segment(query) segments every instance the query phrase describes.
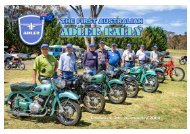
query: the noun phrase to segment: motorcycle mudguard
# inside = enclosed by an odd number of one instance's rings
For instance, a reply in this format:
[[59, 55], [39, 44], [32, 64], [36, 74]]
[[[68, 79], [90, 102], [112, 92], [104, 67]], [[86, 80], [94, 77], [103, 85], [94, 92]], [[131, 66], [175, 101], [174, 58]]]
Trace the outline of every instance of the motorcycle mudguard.
[[89, 85], [86, 87], [86, 91], [96, 91], [100, 93], [104, 93], [104, 90], [101, 89], [101, 87], [95, 84], [91, 84], [93, 85]]
[[118, 79], [113, 79], [109, 81], [108, 84], [109, 86], [113, 84], [118, 84], [123, 85], [124, 83], [124, 82]]
[[155, 68], [156, 73], [157, 71], [160, 72], [164, 73], [164, 70], [161, 68]]
[[8, 102], [11, 98], [13, 96], [17, 94], [19, 94], [25, 98], [26, 100], [31, 101], [33, 100], [31, 99], [30, 98], [27, 94], [19, 92], [10, 92], [9, 95], [6, 96], [6, 99], [5, 104], [8, 104]]
[[71, 91], [66, 91], [62, 93], [59, 93], [58, 97], [59, 95], [59, 99], [62, 98], [68, 98], [74, 100], [78, 100], [79, 98], [79, 96], [75, 93]]
[[64, 98], [68, 98], [74, 100], [78, 100], [79, 98], [79, 96], [75, 93], [71, 91], [66, 91], [62, 93], [58, 93], [60, 94], [54, 98], [52, 104], [52, 110], [50, 116], [52, 116], [54, 114], [56, 105], [58, 102], [58, 105], [60, 105], [59, 102], [60, 104], [60, 99]]
[[126, 76], [123, 76], [121, 80], [124, 81], [122, 80], [126, 80], [130, 82], [131, 81], [135, 81], [136, 80], [133, 76], [129, 75], [124, 75]]
[[151, 69], [147, 71], [146, 71], [145, 75], [147, 76], [148, 75], [155, 75], [156, 77], [156, 73], [155, 70]]

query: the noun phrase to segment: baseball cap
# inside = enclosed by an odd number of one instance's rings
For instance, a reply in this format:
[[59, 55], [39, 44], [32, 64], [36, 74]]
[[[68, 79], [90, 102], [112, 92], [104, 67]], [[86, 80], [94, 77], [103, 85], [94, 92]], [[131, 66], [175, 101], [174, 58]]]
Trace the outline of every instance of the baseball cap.
[[116, 44], [114, 43], [112, 43], [112, 46], [116, 46]]
[[154, 45], [153, 48], [158, 48], [157, 45]]
[[140, 45], [141, 47], [145, 45], [143, 44]]
[[72, 48], [72, 43], [71, 45], [70, 43], [65, 46], [68, 48]]
[[100, 41], [99, 44], [104, 44], [104, 41]]
[[94, 43], [90, 43], [89, 46], [91, 47], [92, 46], [96, 46], [96, 44]]
[[128, 46], [132, 46], [132, 44], [128, 43], [127, 46], [128, 48]]
[[50, 48], [49, 47], [49, 45], [47, 44], [43, 44], [42, 43], [41, 48], [46, 47]]

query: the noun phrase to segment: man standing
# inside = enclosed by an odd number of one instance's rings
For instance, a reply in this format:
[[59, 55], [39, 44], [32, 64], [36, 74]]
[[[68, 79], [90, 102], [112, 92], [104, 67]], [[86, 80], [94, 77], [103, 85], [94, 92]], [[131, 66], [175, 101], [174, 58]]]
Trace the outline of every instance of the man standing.
[[135, 52], [131, 49], [132, 47], [132, 46], [129, 42], [127, 45], [127, 50], [124, 51], [122, 58], [122, 63], [124, 66], [125, 67], [129, 67], [130, 68], [134, 67], [135, 56]]
[[73, 77], [73, 73], [75, 72], [77, 73], [76, 57], [76, 56], [73, 52], [73, 48], [72, 44], [67, 44], [66, 47], [66, 52], [64, 53], [60, 56], [58, 70], [59, 68], [59, 74], [62, 75], [62, 78], [68, 80], [72, 79]]
[[157, 45], [154, 45], [153, 48], [153, 50], [150, 54], [150, 58], [151, 62], [159, 62], [160, 58], [160, 55], [158, 51], [156, 50], [158, 49]]
[[137, 52], [136, 55], [138, 59], [140, 65], [141, 64], [145, 64], [146, 62], [146, 56], [144, 48], [144, 46], [145, 45], [141, 44], [140, 48]]
[[99, 49], [98, 49], [95, 51], [98, 55], [98, 72], [103, 71], [101, 70], [106, 70], [107, 69], [108, 61], [108, 51], [104, 49], [105, 45], [103, 41], [100, 41], [99, 45]]
[[112, 46], [112, 50], [108, 51], [108, 57], [109, 67], [109, 71], [114, 71], [114, 68], [116, 68], [120, 66], [121, 58], [119, 51], [115, 49], [117, 48], [115, 43], [113, 43]]
[[33, 71], [33, 83], [36, 84], [36, 75], [38, 72], [39, 76], [38, 78], [41, 83], [45, 83], [50, 82], [51, 79], [56, 71], [58, 66], [58, 62], [56, 58], [54, 56], [50, 55], [48, 55], [49, 45], [47, 44], [42, 44], [41, 47], [41, 55], [37, 57], [36, 58], [34, 62]]
[[98, 55], [95, 51], [96, 47], [96, 44], [92, 43], [90, 44], [89, 45], [89, 51], [84, 54], [83, 65], [85, 72], [91, 75], [95, 75], [98, 69]]

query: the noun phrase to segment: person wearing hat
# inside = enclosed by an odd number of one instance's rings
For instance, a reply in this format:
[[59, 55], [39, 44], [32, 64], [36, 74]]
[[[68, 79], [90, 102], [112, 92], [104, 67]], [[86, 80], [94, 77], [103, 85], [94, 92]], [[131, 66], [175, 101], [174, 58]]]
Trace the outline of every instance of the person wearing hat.
[[75, 72], [77, 73], [76, 57], [76, 56], [73, 52], [73, 48], [72, 43], [71, 45], [70, 43], [66, 45], [66, 52], [62, 54], [61, 55], [59, 60], [59, 64], [58, 68], [59, 72], [59, 75], [61, 75], [63, 79], [69, 80], [73, 78], [73, 73]]
[[146, 56], [144, 48], [144, 46], [145, 45], [141, 44], [140, 49], [137, 51], [136, 56], [139, 62], [139, 64], [145, 64], [146, 62]]
[[100, 41], [99, 45], [99, 49], [98, 49], [95, 51], [98, 55], [98, 72], [103, 71], [101, 70], [106, 70], [108, 65], [108, 52], [105, 48], [104, 50], [105, 44], [103, 41]]
[[159, 62], [160, 56], [160, 54], [159, 54], [157, 45], [154, 45], [153, 48], [153, 50], [150, 54], [150, 58], [151, 62]]
[[108, 57], [109, 67], [109, 71], [114, 71], [114, 69], [120, 66], [121, 60], [121, 56], [118, 50], [117, 51], [117, 47], [115, 43], [113, 43], [112, 46], [111, 50], [108, 51]]
[[58, 66], [58, 62], [56, 58], [53, 56], [48, 54], [49, 46], [48, 44], [42, 44], [41, 47], [41, 55], [37, 56], [35, 59], [33, 69], [33, 83], [36, 84], [36, 77], [37, 73], [39, 74], [38, 79], [41, 83], [45, 83], [50, 82], [51, 79], [56, 71]]
[[98, 69], [98, 55], [95, 51], [96, 47], [96, 44], [95, 43], [91, 43], [90, 45], [89, 43], [89, 51], [85, 52], [83, 60], [83, 64], [84, 70], [87, 74], [94, 75], [95, 75]]
[[122, 63], [124, 66], [125, 67], [129, 67], [130, 68], [134, 67], [135, 55], [135, 53], [133, 49], [132, 51], [132, 46], [129, 42], [127, 45], [127, 49], [123, 52], [122, 59]]

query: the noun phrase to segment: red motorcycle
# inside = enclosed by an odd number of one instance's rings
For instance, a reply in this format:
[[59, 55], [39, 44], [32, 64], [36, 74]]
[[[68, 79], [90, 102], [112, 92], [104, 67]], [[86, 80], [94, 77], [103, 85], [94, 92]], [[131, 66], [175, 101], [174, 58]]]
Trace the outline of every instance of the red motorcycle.
[[176, 67], [174, 64], [174, 62], [172, 58], [170, 58], [170, 60], [168, 62], [164, 63], [160, 63], [159, 62], [158, 67], [160, 67], [164, 70], [165, 74], [165, 75], [169, 75], [172, 80], [175, 81], [182, 81], [184, 79], [185, 75], [185, 71], [180, 67]]

